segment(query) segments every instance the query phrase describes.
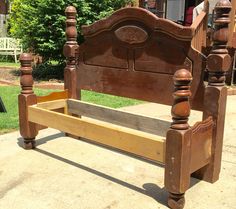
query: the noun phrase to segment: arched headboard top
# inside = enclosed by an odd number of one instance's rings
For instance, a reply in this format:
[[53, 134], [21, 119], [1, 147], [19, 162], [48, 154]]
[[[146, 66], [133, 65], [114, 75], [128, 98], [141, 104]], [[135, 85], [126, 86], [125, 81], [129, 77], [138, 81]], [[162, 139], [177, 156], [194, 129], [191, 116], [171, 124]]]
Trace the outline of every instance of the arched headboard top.
[[82, 26], [82, 32], [85, 37], [91, 37], [103, 32], [106, 31], [112, 30], [115, 26], [122, 22], [126, 21], [136, 21], [142, 23], [146, 26], [147, 26], [153, 31], [159, 31], [174, 37], [179, 40], [186, 41], [190, 41], [192, 38], [194, 34], [194, 29], [190, 27], [185, 27], [175, 23], [174, 22], [167, 19], [159, 18], [155, 15], [147, 10], [142, 8], [132, 7], [127, 7], [116, 11], [112, 15], [107, 18], [102, 19], [88, 26]]

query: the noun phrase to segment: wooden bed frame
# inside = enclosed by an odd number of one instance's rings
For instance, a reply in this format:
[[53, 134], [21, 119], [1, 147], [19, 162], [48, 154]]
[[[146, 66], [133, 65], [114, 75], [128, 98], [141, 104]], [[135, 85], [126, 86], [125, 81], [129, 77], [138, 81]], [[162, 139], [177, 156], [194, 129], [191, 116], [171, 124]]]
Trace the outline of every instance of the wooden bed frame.
[[[210, 55], [206, 57], [195, 47], [194, 40], [199, 34], [199, 28], [204, 28], [206, 23], [207, 6], [192, 27], [183, 27], [165, 19], [158, 18], [151, 13], [141, 8], [124, 8], [117, 11], [112, 15], [89, 26], [84, 26], [82, 29], [85, 41], [80, 47], [77, 43], [76, 18], [76, 9], [71, 6], [66, 9], [66, 31], [67, 41], [64, 47], [64, 53], [67, 58], [67, 64], [65, 70], [65, 92], [56, 92], [48, 96], [39, 97], [34, 94], [31, 62], [32, 58], [30, 54], [22, 54], [20, 58], [21, 64], [21, 84], [22, 90], [19, 96], [19, 108], [20, 130], [26, 149], [35, 148], [35, 138], [39, 130], [47, 127], [51, 127], [73, 135], [81, 137], [128, 152], [153, 161], [165, 164], [165, 187], [169, 194], [168, 203], [169, 207], [175, 209], [184, 207], [184, 194], [189, 187], [191, 176], [210, 182], [214, 182], [219, 179], [224, 128], [227, 89], [224, 85], [225, 73], [230, 66], [231, 60], [226, 47], [227, 43], [227, 34], [231, 4], [226, 1], [221, 1], [216, 5], [215, 30], [213, 37], [213, 47]], [[80, 95], [81, 89], [89, 90], [164, 104], [172, 105], [172, 122], [104, 107], [80, 101]], [[203, 119], [191, 127], [188, 123], [191, 108], [203, 112]], [[209, 73], [209, 78], [207, 86], [203, 81], [206, 68]]]

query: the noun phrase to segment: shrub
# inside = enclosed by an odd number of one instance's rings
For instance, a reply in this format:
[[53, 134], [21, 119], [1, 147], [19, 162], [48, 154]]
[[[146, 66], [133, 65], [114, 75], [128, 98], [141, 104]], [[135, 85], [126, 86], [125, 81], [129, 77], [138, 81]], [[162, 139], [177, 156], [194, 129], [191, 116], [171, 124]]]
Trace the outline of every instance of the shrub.
[[77, 19], [78, 23], [78, 42], [81, 43], [83, 39], [80, 32], [80, 26], [82, 25], [89, 24], [111, 13], [115, 10], [132, 1], [132, 0], [92, 0], [40, 0], [14, 0], [12, 6], [12, 12], [10, 16], [10, 32], [12, 36], [22, 39], [24, 48], [26, 48], [42, 56], [44, 60], [56, 60], [60, 61], [64, 58], [62, 54], [62, 48], [65, 42], [65, 37], [64, 33], [65, 29], [65, 16], [64, 11], [67, 5], [74, 5], [77, 9], [78, 15]]
[[56, 64], [52, 64], [51, 62], [47, 62], [34, 66], [32, 73], [34, 79], [37, 80], [48, 80], [52, 79], [63, 80], [64, 76], [64, 74], [65, 62], [60, 63]]

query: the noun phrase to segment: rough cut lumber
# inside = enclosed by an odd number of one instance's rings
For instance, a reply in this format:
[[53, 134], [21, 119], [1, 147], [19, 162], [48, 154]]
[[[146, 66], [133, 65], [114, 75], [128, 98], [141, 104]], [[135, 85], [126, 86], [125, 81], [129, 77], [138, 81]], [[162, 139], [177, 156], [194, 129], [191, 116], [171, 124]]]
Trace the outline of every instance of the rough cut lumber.
[[138, 155], [151, 160], [163, 163], [165, 155], [165, 143], [163, 139], [159, 136], [123, 127], [117, 125], [101, 123], [95, 121], [91, 122], [84, 118], [82, 119], [67, 115], [55, 112], [40, 108], [36, 106], [28, 106], [29, 116], [29, 121], [42, 125], [57, 129], [71, 134], [92, 140], [96, 142], [110, 146], [133, 154]]
[[169, 128], [171, 124], [169, 121], [162, 120], [160, 119], [150, 117], [143, 115], [139, 115], [132, 113], [124, 111], [93, 104], [81, 101], [69, 99], [68, 101], [67, 99], [68, 111], [70, 113], [75, 114], [83, 116], [89, 117], [118, 125], [124, 126], [138, 130], [154, 134], [160, 135], [165, 137], [166, 136], [166, 132]]

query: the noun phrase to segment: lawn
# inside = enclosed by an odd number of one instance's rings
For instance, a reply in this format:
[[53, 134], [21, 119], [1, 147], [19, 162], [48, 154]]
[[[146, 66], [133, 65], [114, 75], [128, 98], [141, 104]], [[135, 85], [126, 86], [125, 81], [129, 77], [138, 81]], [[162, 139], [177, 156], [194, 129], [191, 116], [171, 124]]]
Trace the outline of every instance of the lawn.
[[[12, 87], [6, 86], [0, 86], [0, 96], [2, 99], [7, 110], [7, 113], [0, 113], [0, 134], [2, 134], [10, 132], [18, 129], [18, 108], [17, 95], [18, 95], [20, 91], [20, 87], [10, 86]], [[82, 100], [85, 101], [110, 107], [117, 108], [121, 107], [134, 105], [142, 103], [141, 102], [141, 101], [130, 99], [114, 96], [102, 94], [86, 91], [82, 91]], [[38, 89], [34, 89], [35, 93], [38, 95], [45, 95], [53, 91], [53, 90]]]

